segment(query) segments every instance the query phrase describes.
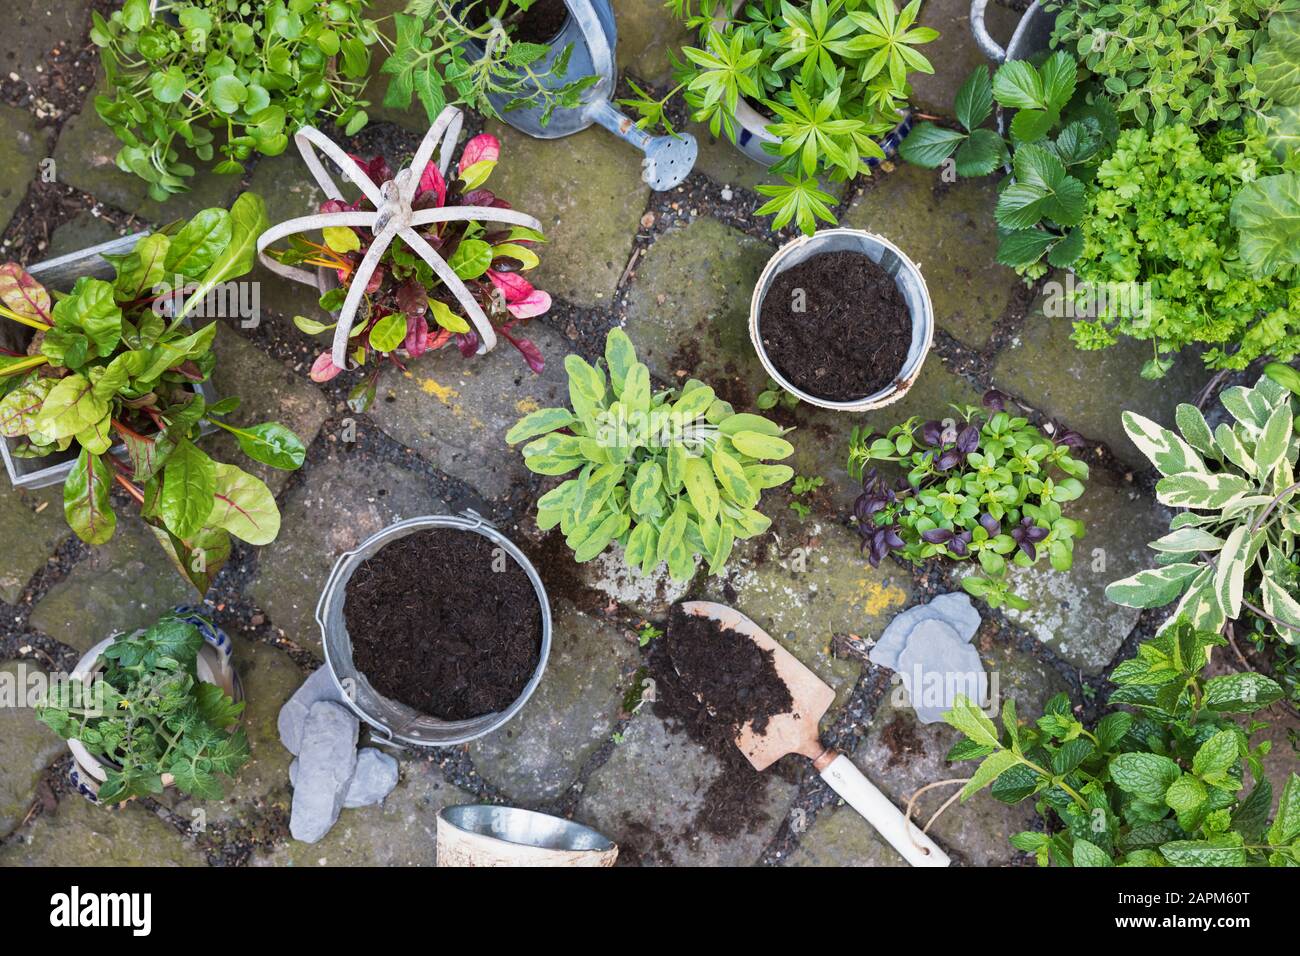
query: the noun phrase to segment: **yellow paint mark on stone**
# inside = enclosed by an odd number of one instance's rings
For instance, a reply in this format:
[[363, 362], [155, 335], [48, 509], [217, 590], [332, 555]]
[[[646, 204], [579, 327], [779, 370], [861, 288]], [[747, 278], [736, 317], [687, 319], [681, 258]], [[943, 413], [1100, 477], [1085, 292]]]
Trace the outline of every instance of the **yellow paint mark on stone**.
[[515, 403], [516, 410], [521, 415], [527, 415], [540, 409], [540, 405], [534, 400], [530, 398], [524, 398]]
[[864, 608], [868, 615], [875, 616], [893, 607], [901, 606], [907, 601], [907, 595], [904, 590], [894, 585], [883, 584], [863, 577], [859, 583], [859, 590], [862, 596]]
[[432, 378], [425, 378], [421, 383], [421, 388], [424, 393], [435, 397], [444, 404], [450, 405], [450, 399], [459, 395], [459, 392], [448, 386], [441, 385]]

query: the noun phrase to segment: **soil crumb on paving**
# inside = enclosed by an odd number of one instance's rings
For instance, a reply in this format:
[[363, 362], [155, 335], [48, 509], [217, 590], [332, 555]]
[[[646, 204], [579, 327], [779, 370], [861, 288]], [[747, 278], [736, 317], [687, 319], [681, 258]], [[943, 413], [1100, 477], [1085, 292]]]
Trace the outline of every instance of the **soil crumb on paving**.
[[353, 645], [355, 664], [379, 693], [442, 720], [464, 720], [505, 709], [520, 695], [536, 668], [541, 648], [541, 616], [535, 590], [524, 570], [484, 536], [472, 532], [442, 529], [416, 532], [390, 544], [359, 566], [347, 585], [344, 614]]

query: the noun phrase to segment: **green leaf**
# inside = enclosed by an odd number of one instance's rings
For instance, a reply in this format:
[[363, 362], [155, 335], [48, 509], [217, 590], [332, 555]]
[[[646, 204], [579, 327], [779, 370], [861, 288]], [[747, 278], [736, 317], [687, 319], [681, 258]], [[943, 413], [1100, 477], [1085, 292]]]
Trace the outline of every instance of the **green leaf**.
[[102, 280], [87, 277], [83, 277], [78, 280], [71, 293], [54, 305], [53, 315], [56, 326], [60, 329], [67, 330], [75, 329], [81, 331], [94, 346], [98, 356], [105, 357], [112, 354], [122, 335], [122, 311], [115, 301], [113, 285]]
[[637, 470], [635, 479], [629, 493], [629, 504], [634, 514], [650, 516], [657, 511], [656, 497], [662, 483], [662, 468], [656, 460], [643, 462]]
[[1176, 866], [1222, 867], [1245, 866], [1247, 861], [1246, 851], [1241, 845], [1240, 836], [1232, 834], [1220, 834], [1209, 840], [1183, 840], [1166, 843], [1158, 848], [1159, 852], [1169, 864]]
[[1144, 571], [1108, 585], [1105, 592], [1106, 598], [1114, 603], [1129, 607], [1147, 608], [1164, 606], [1179, 597], [1197, 574], [1201, 571], [1202, 566], [1194, 563], [1178, 563]]
[[249, 92], [246, 86], [236, 77], [232, 75], [224, 75], [216, 78], [212, 83], [211, 92], [212, 103], [221, 113], [230, 114], [236, 113], [248, 98]]
[[963, 695], [958, 695], [952, 708], [943, 715], [945, 721], [967, 736], [971, 740], [980, 745], [994, 747], [1000, 746], [995, 726], [975, 703]]
[[306, 448], [299, 436], [289, 428], [277, 422], [267, 422], [245, 427], [234, 428], [232, 432], [245, 455], [256, 461], [281, 470], [291, 471], [299, 469], [305, 460]]
[[1142, 416], [1126, 410], [1122, 415], [1123, 426], [1128, 437], [1165, 477], [1191, 472], [1206, 473], [1205, 463], [1194, 449], [1176, 433], [1162, 427]]
[[1038, 109], [1047, 105], [1041, 76], [1027, 60], [1009, 60], [998, 67], [992, 80], [992, 93], [1000, 105], [1015, 109]]
[[1005, 144], [1000, 136], [992, 130], [979, 129], [974, 131], [968, 140], [959, 146], [955, 155], [955, 165], [957, 174], [962, 177], [975, 177], [987, 175], [1005, 164], [1007, 160], [1007, 152]]
[[782, 438], [748, 431], [740, 431], [731, 436], [732, 441], [737, 450], [743, 454], [755, 458], [773, 460], [785, 459], [794, 453], [791, 443]]
[[1087, 840], [1076, 838], [1073, 845], [1072, 862], [1074, 867], [1109, 867], [1113, 865], [1112, 859], [1104, 850]]
[[1221, 778], [1229, 768], [1236, 766], [1238, 759], [1238, 733], [1231, 730], [1222, 730], [1212, 736], [1201, 745], [1194, 756], [1192, 770], [1197, 776], [1208, 779]]
[[256, 243], [259, 236], [269, 228], [265, 204], [261, 197], [255, 193], [244, 193], [237, 197], [229, 212], [230, 233], [227, 241], [211, 261], [197, 286], [182, 308], [178, 317], [185, 315], [197, 303], [202, 301], [209, 291], [219, 284], [246, 274], [251, 270], [256, 254]]
[[1300, 775], [1292, 771], [1283, 787], [1273, 825], [1268, 832], [1268, 839], [1271, 844], [1278, 846], [1285, 845], [1300, 837]]
[[493, 255], [492, 246], [485, 241], [477, 239], [467, 239], [462, 241], [447, 263], [460, 279], [469, 280], [484, 276], [491, 264]]
[[202, 528], [213, 509], [213, 496], [216, 480], [216, 462], [185, 438], [178, 443], [164, 467], [162, 493], [159, 504], [162, 519], [171, 533], [183, 539], [192, 535]]
[[1253, 490], [1252, 484], [1244, 478], [1230, 473], [1202, 474], [1187, 473], [1163, 478], [1157, 482], [1157, 500], [1168, 506], [1204, 510], [1219, 510]]
[[605, 356], [610, 375], [611, 382], [617, 395], [621, 395], [621, 390], [628, 373], [637, 362], [635, 349], [630, 339], [622, 329], [616, 328], [608, 332], [605, 348]]
[[921, 122], [915, 127], [899, 145], [899, 153], [906, 162], [925, 168], [936, 168], [952, 155], [959, 145], [969, 139], [967, 134], [939, 127], [929, 122]]
[[980, 65], [969, 75], [957, 92], [954, 103], [954, 112], [957, 118], [967, 130], [972, 131], [979, 127], [988, 119], [992, 112], [993, 92], [990, 76], [987, 67]]
[[1270, 705], [1285, 696], [1282, 688], [1272, 679], [1264, 675], [1252, 672], [1240, 672], [1211, 678], [1205, 682], [1203, 703], [1208, 710], [1218, 713], [1251, 713]]
[[1292, 10], [1274, 13], [1268, 20], [1267, 38], [1256, 49], [1252, 62], [1255, 72], [1255, 86], [1263, 96], [1286, 105], [1300, 105], [1300, 12]]
[[1005, 771], [1020, 763], [1019, 757], [1010, 750], [996, 750], [983, 760], [961, 791], [961, 797], [963, 801], [990, 784]]
[[751, 509], [757, 505], [760, 495], [759, 491], [750, 484], [742, 467], [738, 461], [725, 451], [719, 449], [714, 451], [712, 458], [712, 469], [725, 495], [743, 509]]
[[1169, 786], [1183, 774], [1175, 761], [1157, 754], [1140, 752], [1131, 752], [1114, 755], [1109, 764], [1111, 777], [1116, 786], [1146, 802], [1162, 803]]
[[692, 504], [700, 515], [707, 520], [716, 520], [720, 507], [720, 499], [709, 462], [701, 458], [691, 458], [686, 461], [684, 476], [685, 488]]
[[35, 430], [52, 440], [70, 437], [94, 425], [109, 414], [110, 407], [108, 402], [96, 397], [91, 382], [80, 374], [72, 374], [60, 380], [45, 398], [35, 424]]
[[167, 249], [164, 265], [166, 278], [178, 274], [188, 279], [197, 279], [203, 275], [231, 241], [232, 227], [231, 213], [222, 208], [208, 208], [200, 211], [173, 237]]
[[1243, 186], [1233, 200], [1231, 207], [1231, 223], [1238, 230], [1240, 255], [1243, 262], [1255, 275], [1264, 276], [1274, 274], [1280, 269], [1300, 263], [1300, 172], [1289, 172], [1258, 179]]
[[127, 302], [143, 297], [145, 293], [161, 283], [167, 274], [164, 265], [171, 240], [167, 234], [154, 233], [141, 238], [129, 253], [113, 261], [116, 267], [116, 279], [114, 283], [115, 296], [119, 301]]
[[84, 541], [92, 545], [101, 545], [110, 540], [114, 534], [116, 521], [109, 494], [113, 481], [110, 470], [99, 455], [92, 455], [83, 447], [65, 480], [63, 493], [65, 517], [69, 526]]
[[268, 545], [277, 536], [280, 525], [280, 515], [273, 496], [265, 484], [259, 479], [234, 466], [217, 462], [215, 469], [215, 501], [206, 523], [211, 527], [225, 529], [235, 536], [253, 545]]
[[395, 351], [404, 342], [407, 332], [407, 316], [401, 312], [395, 312], [381, 318], [372, 326], [369, 336], [369, 343], [378, 353], [385, 354]]
[[572, 426], [577, 421], [569, 410], [562, 408], [542, 408], [528, 414], [513, 426], [507, 433], [505, 437], [507, 444], [514, 445], [526, 440], [564, 428]]

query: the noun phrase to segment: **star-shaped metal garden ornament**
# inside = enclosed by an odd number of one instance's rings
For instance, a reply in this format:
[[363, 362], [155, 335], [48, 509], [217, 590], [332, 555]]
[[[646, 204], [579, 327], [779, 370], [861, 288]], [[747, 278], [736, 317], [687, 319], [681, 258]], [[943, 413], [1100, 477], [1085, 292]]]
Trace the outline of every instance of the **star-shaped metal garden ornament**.
[[317, 274], [278, 262], [264, 251], [274, 243], [290, 235], [330, 227], [370, 227], [375, 237], [353, 276], [336, 325], [331, 358], [337, 368], [346, 368], [349, 337], [365, 290], [384, 253], [398, 237], [430, 266], [459, 302], [478, 333], [480, 355], [495, 348], [497, 337], [490, 321], [469, 290], [438, 252], [413, 227], [458, 220], [499, 222], [541, 231], [541, 223], [535, 218], [513, 210], [486, 206], [454, 206], [414, 210], [412, 206], [425, 168], [441, 145], [439, 168], [445, 179], [463, 123], [461, 110], [448, 106], [426, 133], [410, 165], [400, 170], [392, 179], [379, 185], [340, 147], [315, 128], [303, 127], [293, 137], [311, 174], [329, 198], [341, 201], [345, 198], [312, 147], [320, 148], [375, 207], [375, 211], [348, 211], [302, 216], [276, 225], [260, 235], [256, 246], [261, 263], [276, 274], [314, 287], [318, 285]]

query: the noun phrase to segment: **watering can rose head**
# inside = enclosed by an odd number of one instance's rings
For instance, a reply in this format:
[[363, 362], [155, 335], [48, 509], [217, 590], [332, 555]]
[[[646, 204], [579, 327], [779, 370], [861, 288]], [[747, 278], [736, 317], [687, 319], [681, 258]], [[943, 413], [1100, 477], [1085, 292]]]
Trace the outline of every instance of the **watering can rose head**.
[[[320, 306], [329, 313], [341, 309], [352, 281], [365, 281], [364, 299], [350, 333], [352, 366], [372, 370], [350, 395], [355, 408], [363, 411], [373, 401], [378, 374], [387, 363], [403, 369], [402, 361], [454, 343], [466, 358], [475, 355], [481, 343], [455, 290], [449, 288], [433, 267], [398, 237], [390, 243], [367, 278], [357, 275], [376, 235], [369, 226], [325, 226], [320, 243], [296, 234], [288, 238], [288, 247], [269, 250], [273, 258], [286, 265], [308, 265], [332, 271], [339, 284], [321, 297]], [[524, 275], [541, 263], [534, 246], [546, 240], [536, 229], [479, 221], [472, 216], [411, 227], [439, 254], [492, 323], [496, 332], [512, 344], [536, 373], [544, 367], [543, 357], [534, 342], [517, 334], [517, 326], [550, 310], [550, 294], [534, 287]], [[453, 207], [512, 208], [485, 185], [500, 157], [500, 142], [486, 133], [468, 140], [450, 183], [433, 161], [424, 167], [410, 207], [415, 211]], [[354, 156], [363, 173], [391, 191], [394, 174], [383, 156], [366, 161]], [[321, 213], [372, 211], [376, 207], [364, 196], [350, 203], [332, 199], [321, 204]], [[312, 366], [311, 379], [327, 382], [342, 372], [326, 350]], [[331, 332], [336, 326], [299, 316], [294, 323], [307, 334]]]
[[604, 362], [593, 366], [575, 354], [566, 357], [571, 408], [544, 408], [530, 413], [510, 429], [505, 439], [511, 444], [526, 442], [522, 450], [527, 468], [541, 475], [578, 474], [539, 498], [537, 520], [542, 531], [559, 526], [579, 563], [593, 559], [615, 541], [623, 547], [626, 563], [648, 575], [663, 561], [674, 579], [689, 580], [695, 571], [697, 555], [707, 559], [711, 574], [721, 573], [736, 541], [765, 533], [772, 521], [757, 509], [763, 490], [785, 484], [794, 474], [789, 466], [766, 463], [793, 455], [793, 447], [783, 436], [787, 430], [761, 416], [737, 413], [706, 384], [692, 379], [681, 388], [653, 392], [648, 367], [638, 361], [632, 343], [621, 329], [608, 334]]
[[231, 534], [253, 545], [269, 544], [278, 533], [281, 518], [273, 496], [262, 481], [237, 467], [214, 461], [197, 443], [205, 424], [232, 433], [246, 456], [277, 469], [296, 470], [305, 459], [305, 446], [293, 432], [276, 421], [238, 427], [225, 420], [240, 404], [233, 395], [210, 405], [198, 387], [209, 379], [215, 366], [216, 321], [195, 330], [185, 321], [227, 282], [250, 271], [256, 238], [266, 227], [265, 207], [259, 196], [246, 192], [227, 209], [204, 209], [186, 224], [143, 237], [127, 254], [108, 257], [117, 272], [112, 282], [84, 275], [57, 303], [38, 281], [14, 262], [0, 266], [0, 316], [34, 331], [26, 352], [0, 351], [0, 436], [12, 440], [12, 454], [30, 457], [77, 452], [64, 486], [64, 511], [69, 525], [87, 544], [104, 544], [114, 535], [116, 520], [109, 493], [116, 483], [140, 505], [142, 516], [183, 574], [202, 594], [231, 552]]

